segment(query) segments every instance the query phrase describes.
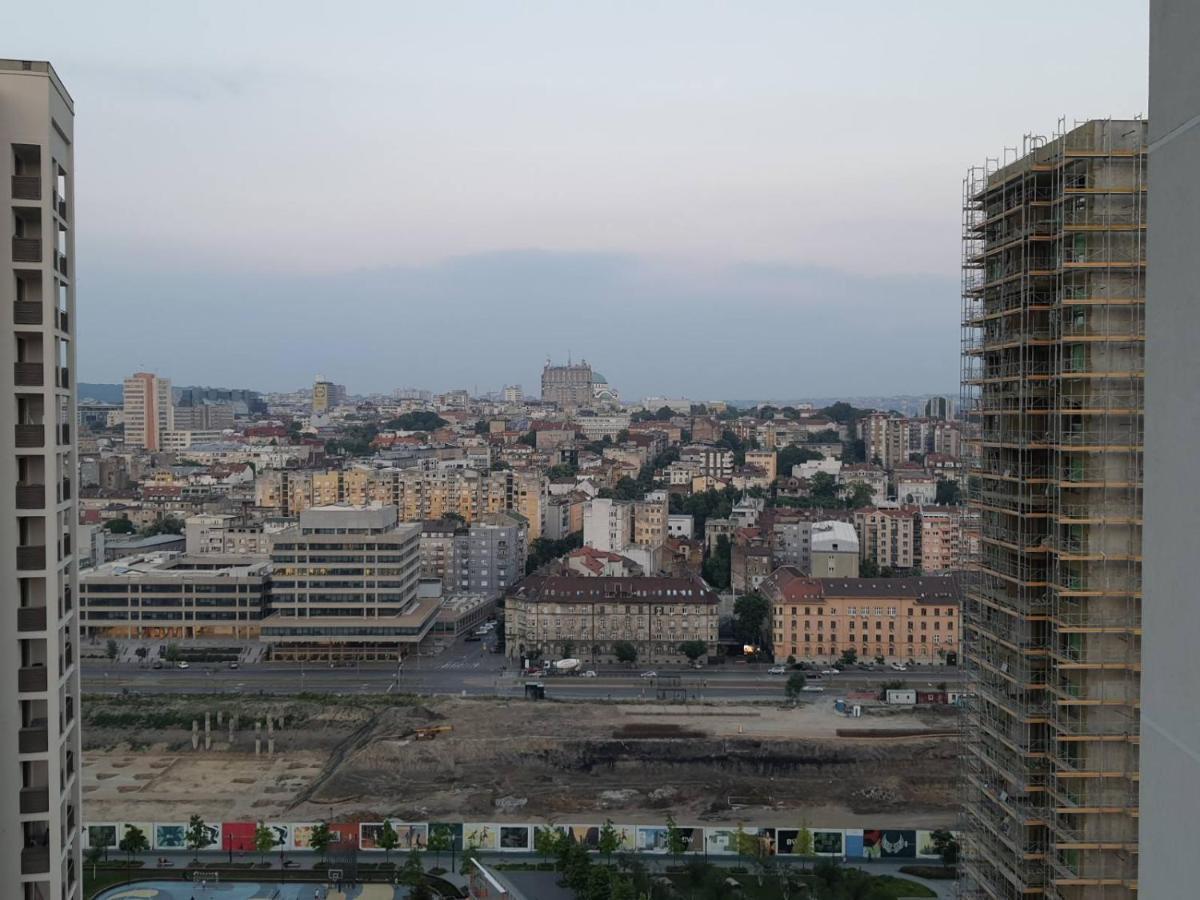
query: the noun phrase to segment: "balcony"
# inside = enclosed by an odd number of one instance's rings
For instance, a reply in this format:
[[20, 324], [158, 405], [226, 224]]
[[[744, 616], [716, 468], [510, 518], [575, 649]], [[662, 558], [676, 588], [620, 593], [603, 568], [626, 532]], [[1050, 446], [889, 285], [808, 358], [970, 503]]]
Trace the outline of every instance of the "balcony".
[[13, 200], [20, 200], [41, 201], [41, 177], [36, 175], [12, 175], [11, 180], [11, 192]]
[[50, 853], [48, 847], [24, 848], [21, 853], [21, 875], [45, 874], [50, 872]]
[[47, 612], [46, 607], [26, 607], [17, 609], [17, 617], [18, 631], [25, 632], [44, 631], [47, 626]]
[[69, 331], [69, 317], [68, 312], [64, 310], [60, 310], [58, 313], [59, 325], [60, 330], [65, 332]]
[[15, 429], [15, 447], [20, 448], [42, 448], [45, 443], [45, 430], [43, 424], [16, 424]]
[[61, 275], [65, 276], [69, 276], [68, 267], [68, 260], [67, 255], [56, 250], [55, 253], [55, 266]]
[[30, 693], [46, 692], [48, 683], [46, 666], [39, 665], [22, 667], [18, 671], [18, 686], [19, 692]]
[[46, 753], [49, 745], [47, 726], [43, 723], [19, 729], [19, 752], [24, 754], [31, 753]]
[[58, 370], [58, 387], [63, 388], [68, 388], [70, 385], [70, 374], [69, 369], [64, 367]]
[[45, 509], [45, 484], [27, 483], [16, 485], [16, 505], [18, 509], [30, 510]]
[[19, 387], [40, 387], [44, 385], [44, 369], [42, 363], [16, 362], [14, 366], [14, 384]]
[[46, 545], [28, 545], [16, 547], [17, 565], [18, 570], [39, 570], [46, 568]]
[[60, 445], [66, 445], [70, 444], [70, 424], [62, 424], [59, 428], [59, 441]]
[[42, 259], [42, 241], [37, 238], [29, 238], [13, 237], [12, 242], [12, 260], [16, 263], [40, 263]]
[[13, 323], [17, 325], [27, 325], [40, 326], [43, 322], [43, 311], [41, 303], [20, 301], [14, 304]]
[[31, 788], [25, 788], [20, 791], [19, 806], [20, 814], [33, 814], [49, 812], [49, 792], [46, 786]]

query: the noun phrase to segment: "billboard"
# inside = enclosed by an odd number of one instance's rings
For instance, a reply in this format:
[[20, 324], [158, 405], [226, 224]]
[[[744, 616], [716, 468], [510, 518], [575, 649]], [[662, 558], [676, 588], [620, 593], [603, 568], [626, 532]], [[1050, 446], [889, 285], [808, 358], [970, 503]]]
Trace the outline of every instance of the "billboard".
[[863, 857], [870, 859], [914, 859], [916, 855], [916, 832], [912, 830], [888, 829], [863, 830]]
[[[400, 851], [423, 850], [427, 848], [428, 840], [428, 826], [424, 823], [404, 823], [388, 820], [397, 836], [398, 841], [395, 849]], [[364, 822], [359, 825], [358, 847], [362, 850], [380, 850], [378, 840], [383, 828], [383, 822]]]

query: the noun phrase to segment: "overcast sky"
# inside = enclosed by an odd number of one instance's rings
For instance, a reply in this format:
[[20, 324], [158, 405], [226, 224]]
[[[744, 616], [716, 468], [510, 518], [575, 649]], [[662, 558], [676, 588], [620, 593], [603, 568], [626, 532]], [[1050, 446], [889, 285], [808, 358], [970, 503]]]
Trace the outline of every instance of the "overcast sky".
[[628, 400], [650, 393], [705, 398], [943, 392], [957, 388], [961, 182], [965, 169], [1067, 119], [1142, 114], [1146, 107], [1146, 0], [972, 0], [517, 2], [510, 0], [387, 2], [57, 0], [0, 4], [0, 56], [51, 59], [76, 101], [79, 366], [84, 381], [114, 381], [143, 368], [189, 383], [281, 389], [305, 385], [319, 372], [358, 393], [402, 386], [493, 389], [516, 381], [535, 391], [545, 357], [586, 356]]

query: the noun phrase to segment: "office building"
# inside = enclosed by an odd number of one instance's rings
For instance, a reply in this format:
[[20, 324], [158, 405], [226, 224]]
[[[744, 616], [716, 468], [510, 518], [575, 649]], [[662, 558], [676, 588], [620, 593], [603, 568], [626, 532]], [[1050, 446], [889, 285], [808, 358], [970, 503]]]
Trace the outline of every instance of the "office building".
[[498, 597], [524, 575], [527, 539], [527, 529], [523, 519], [502, 513], [487, 513], [479, 521], [453, 535], [452, 594], [477, 594], [489, 597]]
[[0, 707], [0, 815], [5, 840], [0, 841], [0, 895], [27, 900], [73, 900], [82, 896], [80, 829], [81, 817], [78, 649], [75, 474], [77, 463], [72, 430], [76, 420], [75, 359], [73, 100], [47, 62], [0, 60], [0, 148], [5, 162], [0, 197], [11, 230], [0, 256], [0, 302], [10, 311], [4, 318], [9, 362], [0, 367], [8, 377], [0, 463], [6, 508], [0, 576], [8, 612], [3, 627], [9, 660], [0, 679], [6, 700]]
[[162, 449], [163, 433], [174, 430], [174, 410], [170, 380], [158, 377], [152, 373], [141, 372], [124, 379], [123, 391], [124, 434], [126, 446], [153, 452]]
[[1093, 120], [1048, 138], [1027, 137], [1022, 156], [969, 171], [964, 187], [963, 406], [973, 429], [974, 463], [970, 504], [981, 513], [981, 551], [967, 590], [964, 611], [964, 654], [975, 700], [967, 729], [963, 860], [968, 896], [1126, 900], [1137, 896], [1142, 514], [1143, 373], [1147, 122], [1140, 120]]
[[270, 615], [261, 623], [261, 639], [272, 644], [275, 658], [368, 659], [396, 660], [416, 648], [436, 622], [439, 598], [418, 598], [420, 524], [399, 524], [394, 507], [339, 504], [309, 508], [300, 514], [299, 523], [277, 535], [270, 557], [274, 567]]
[[1139, 897], [1151, 898], [1189, 897], [1197, 893], [1194, 859], [1177, 841], [1200, 807], [1200, 717], [1196, 717], [1196, 687], [1200, 682], [1200, 658], [1195, 645], [1200, 629], [1200, 606], [1196, 602], [1196, 487], [1194, 449], [1200, 439], [1196, 405], [1200, 390], [1200, 359], [1195, 352], [1196, 335], [1200, 333], [1200, 282], [1196, 277], [1196, 237], [1200, 232], [1200, 190], [1195, 173], [1200, 154], [1200, 59], [1200, 7], [1190, 0], [1151, 0], [1149, 178], [1153, 196], [1153, 219], [1148, 228], [1146, 441], [1145, 560], [1143, 635], [1146, 647], [1141, 689], [1141, 789]]
[[312, 394], [312, 415], [324, 415], [345, 402], [346, 396], [346, 390], [344, 386], [325, 380], [322, 376], [318, 376], [314, 383]]
[[173, 428], [178, 431], [193, 432], [210, 432], [217, 433], [234, 427], [234, 408], [232, 404], [224, 403], [200, 403], [202, 404], [184, 406], [178, 405], [174, 407], [173, 418]]

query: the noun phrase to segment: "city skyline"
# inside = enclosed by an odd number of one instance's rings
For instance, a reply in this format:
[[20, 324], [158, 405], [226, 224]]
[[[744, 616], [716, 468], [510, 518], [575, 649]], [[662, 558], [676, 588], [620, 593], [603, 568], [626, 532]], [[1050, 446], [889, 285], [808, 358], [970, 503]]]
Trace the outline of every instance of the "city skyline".
[[[230, 379], [277, 390], [354, 359], [366, 390], [382, 390], [430, 371], [438, 382], [483, 383], [489, 371], [532, 383], [536, 361], [559, 348], [612, 348], [607, 368], [625, 372], [624, 392], [754, 395], [763, 383], [784, 381], [816, 394], [869, 393], [879, 380], [912, 393], [943, 391], [957, 379], [952, 318], [958, 292], [957, 223], [943, 212], [958, 205], [961, 172], [980, 146], [1013, 146], [1029, 131], [1050, 134], [1061, 116], [1130, 116], [1145, 110], [1145, 11], [1125, 4], [1017, 4], [1010, 53], [1038, 56], [1044, 63], [994, 83], [973, 62], [985, 15], [940, 2], [926, 8], [940, 25], [879, 3], [852, 32], [837, 13], [769, 3], [735, 10], [669, 3], [638, 13], [512, 6], [462, 17], [445, 7], [385, 8], [367, 4], [332, 23], [289, 5], [289, 41], [269, 40], [281, 16], [269, 4], [238, 10], [239, 32], [231, 36], [216, 11], [162, 11], [133, 23], [72, 3], [68, 28], [53, 27], [57, 12], [0, 20], [27, 56], [50, 56], [79, 91], [93, 174], [80, 198], [83, 353], [80, 374], [87, 381], [116, 381], [133, 370], [171, 370], [178, 382], [204, 382], [211, 344], [219, 342]], [[1107, 69], [1084, 83], [1069, 77], [1077, 62], [1051, 47], [1066, 27], [1081, 40], [1114, 49]], [[827, 374], [850, 349], [875, 357], [893, 348], [914, 362], [899, 377], [867, 360], [836, 383]], [[956, 118], [954, 129], [931, 130], [938, 114], [988, 103], [992, 116]], [[461, 352], [455, 362], [410, 334], [451, 334]], [[288, 352], [264, 354], [261, 333], [276, 335]], [[529, 368], [505, 368], [515, 355]], [[135, 146], [138, 177], [128, 177]]]

